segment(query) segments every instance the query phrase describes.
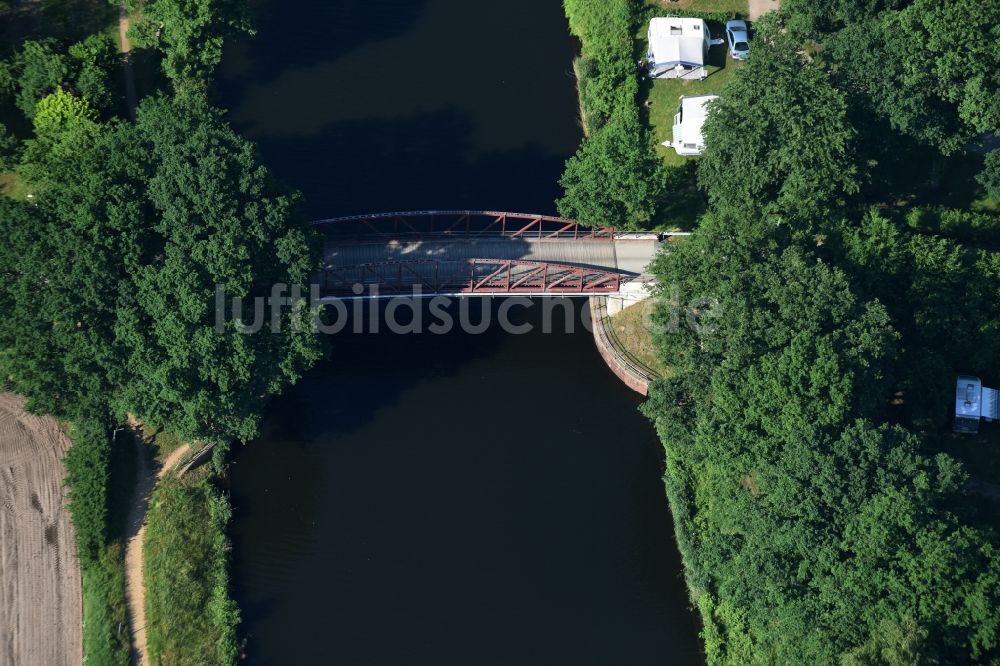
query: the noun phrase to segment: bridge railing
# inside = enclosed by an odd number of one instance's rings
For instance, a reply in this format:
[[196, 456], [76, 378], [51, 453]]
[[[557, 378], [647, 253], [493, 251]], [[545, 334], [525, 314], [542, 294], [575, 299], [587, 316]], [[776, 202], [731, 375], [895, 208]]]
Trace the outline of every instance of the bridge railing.
[[374, 237], [394, 238], [403, 237], [492, 236], [544, 240], [566, 239], [583, 240], [614, 240], [616, 230], [612, 227], [595, 228], [585, 227], [570, 219], [551, 216], [495, 211], [437, 210], [382, 213], [332, 218], [314, 221], [312, 225], [331, 235], [342, 237]]
[[620, 289], [622, 277], [619, 273], [553, 263], [513, 260], [477, 259], [460, 260], [430, 260], [398, 261], [342, 266], [326, 266], [322, 273], [322, 293], [324, 297], [370, 297], [374, 289], [381, 295], [410, 295], [417, 291], [427, 294], [579, 294], [583, 295], [617, 293]]

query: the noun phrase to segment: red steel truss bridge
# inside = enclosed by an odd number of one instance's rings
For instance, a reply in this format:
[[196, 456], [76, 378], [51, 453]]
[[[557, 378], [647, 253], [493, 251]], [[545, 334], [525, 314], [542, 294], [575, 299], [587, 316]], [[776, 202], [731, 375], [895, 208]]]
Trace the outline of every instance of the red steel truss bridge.
[[371, 214], [320, 220], [312, 223], [326, 237], [324, 260], [319, 280], [324, 298], [373, 298], [407, 294], [434, 295], [438, 294], [603, 295], [618, 293], [624, 283], [640, 276], [654, 256], [660, 239], [657, 234], [616, 232], [613, 228], [588, 228], [568, 219], [541, 215], [488, 211], [454, 211], [450, 210]]
[[614, 227], [592, 228], [585, 227], [570, 219], [543, 215], [493, 211], [443, 210], [439, 211], [417, 211], [369, 214], [319, 220], [312, 223], [327, 233], [332, 233], [340, 236], [381, 237], [458, 236], [500, 236], [510, 238], [563, 239], [586, 240], [608, 240], [614, 237], [615, 231]]

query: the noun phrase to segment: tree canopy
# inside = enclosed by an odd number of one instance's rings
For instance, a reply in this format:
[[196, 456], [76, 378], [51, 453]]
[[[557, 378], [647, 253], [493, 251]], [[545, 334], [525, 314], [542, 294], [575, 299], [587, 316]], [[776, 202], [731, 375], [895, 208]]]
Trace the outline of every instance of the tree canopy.
[[130, 36], [138, 46], [159, 49], [164, 53], [163, 68], [168, 77], [177, 84], [202, 83], [209, 79], [216, 66], [221, 62], [223, 45], [226, 39], [239, 34], [252, 34], [250, 15], [246, 0], [151, 0], [143, 6], [143, 20], [134, 24], [130, 31]]
[[580, 94], [582, 123], [587, 136], [577, 153], [568, 160], [561, 182], [565, 194], [556, 203], [561, 215], [574, 218], [585, 225], [633, 228], [650, 222], [662, 201], [668, 176], [661, 161], [654, 152], [652, 134], [640, 119], [637, 104], [639, 89], [638, 73], [632, 57], [632, 37], [638, 17], [638, 4], [629, 0], [612, 0], [608, 2], [593, 2], [589, 0], [567, 0], [565, 7], [571, 32], [582, 41], [582, 53], [575, 63]]
[[711, 137], [699, 166], [699, 182], [717, 206], [731, 201], [759, 215], [766, 203], [774, 212], [799, 219], [815, 216], [817, 212], [830, 213], [859, 189], [859, 166], [853, 143], [856, 133], [848, 118], [846, 93], [836, 88], [824, 69], [799, 57], [788, 36], [776, 34], [766, 39], [757, 39], [752, 52], [753, 66], [743, 68], [726, 89], [726, 94], [713, 102], [704, 129], [705, 137]]
[[790, 0], [783, 9], [792, 27], [791, 37], [822, 41], [829, 53], [819, 55], [836, 63], [838, 75], [844, 77], [852, 94], [863, 95], [875, 112], [889, 121], [894, 129], [946, 154], [954, 154], [978, 134], [1000, 130], [1000, 75], [996, 66], [995, 45], [1000, 36], [1000, 4], [975, 0], [955, 0], [943, 3], [936, 0], [852, 2], [833, 3], [838, 9], [826, 14], [817, 4], [801, 0]]
[[0, 271], [8, 276], [8, 317], [0, 325], [4, 372], [38, 409], [65, 415], [89, 395], [105, 395], [119, 413], [129, 412], [190, 438], [247, 440], [255, 434], [262, 402], [299, 376], [319, 355], [318, 341], [303, 320], [307, 313], [283, 309], [281, 334], [244, 335], [232, 321], [222, 334], [215, 331], [215, 285], [223, 285], [230, 296], [265, 297], [274, 283], [306, 284], [316, 263], [314, 239], [296, 214], [297, 195], [280, 188], [259, 162], [252, 146], [238, 137], [200, 95], [144, 100], [137, 123], [100, 123], [86, 102], [60, 90], [39, 102], [35, 118], [36, 138], [28, 142], [21, 172], [37, 190], [36, 204], [3, 202], [10, 235], [0, 260]]
[[60, 88], [64, 88], [84, 98], [95, 108], [102, 111], [110, 111], [117, 102], [115, 88], [111, 83], [111, 78], [118, 63], [118, 56], [114, 45], [106, 35], [95, 34], [64, 49], [61, 43], [53, 38], [25, 41], [11, 62], [5, 64], [3, 74], [0, 78], [1, 87], [14, 94], [16, 106], [29, 119], [34, 116], [36, 105], [42, 98]]
[[[996, 217], [967, 211], [874, 207], [865, 185], [893, 176], [861, 141], [872, 133], [869, 99], [857, 99], [838, 48], [802, 44], [800, 33], [808, 17], [759, 22], [751, 57], [735, 74], [705, 124], [706, 149], [698, 174], [712, 207], [688, 242], [668, 245], [652, 266], [664, 301], [679, 289], [681, 302], [712, 303], [711, 327], [670, 326], [671, 310], [661, 305], [654, 332], [663, 362], [673, 369], [672, 376], [653, 385], [644, 410], [654, 421], [666, 451], [665, 481], [689, 584], [700, 612], [709, 663], [911, 664], [916, 663], [991, 663], [1000, 657], [1000, 538], [964, 495], [968, 473], [955, 457], [940, 452], [939, 435], [953, 397], [955, 371], [973, 359], [986, 372], [1000, 364], [996, 310], [998, 253], [933, 233], [959, 232], [971, 241], [990, 238]], [[852, 23], [903, 10], [898, 3], [827, 3], [811, 29], [850, 31]], [[883, 131], [910, 132], [903, 124], [886, 122]]]
[[665, 180], [660, 161], [653, 148], [650, 136], [641, 126], [635, 112], [614, 116], [586, 141], [575, 156], [568, 161], [561, 183], [566, 193], [557, 203], [561, 215], [580, 220], [591, 226], [630, 226], [637, 222], [650, 220], [665, 191]]

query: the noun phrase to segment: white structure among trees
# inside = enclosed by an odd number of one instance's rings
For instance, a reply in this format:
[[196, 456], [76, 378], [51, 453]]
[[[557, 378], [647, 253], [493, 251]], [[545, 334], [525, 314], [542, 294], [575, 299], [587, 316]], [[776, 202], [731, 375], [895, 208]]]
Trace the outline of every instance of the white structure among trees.
[[983, 386], [979, 377], [960, 375], [957, 380], [954, 428], [955, 432], [978, 433], [980, 420], [994, 421], [1000, 419], [1000, 391]]

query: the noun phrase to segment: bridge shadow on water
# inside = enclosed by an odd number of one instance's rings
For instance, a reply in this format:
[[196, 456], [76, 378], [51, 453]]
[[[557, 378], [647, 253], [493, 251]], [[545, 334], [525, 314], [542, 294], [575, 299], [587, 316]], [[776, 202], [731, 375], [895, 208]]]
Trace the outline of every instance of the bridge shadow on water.
[[[565, 335], [561, 316], [554, 317], [555, 334], [510, 335], [493, 326], [480, 335], [334, 335], [332, 360], [322, 363], [271, 407], [260, 440], [237, 452], [233, 469], [234, 573], [251, 663], [435, 664], [597, 664], [697, 663], [696, 627], [689, 611], [662, 486], [662, 455], [649, 424], [631, 415], [639, 399], [611, 379], [579, 317], [587, 302], [577, 298], [572, 307], [578, 333]], [[541, 308], [512, 310], [512, 323], [539, 323]], [[470, 320], [479, 323], [483, 304], [495, 322], [499, 299], [490, 304], [474, 300]]]

